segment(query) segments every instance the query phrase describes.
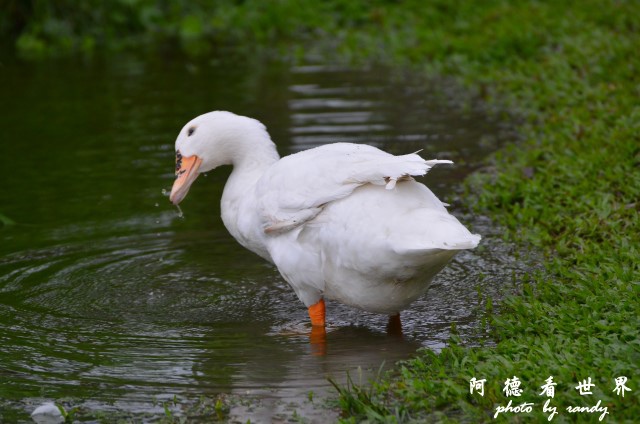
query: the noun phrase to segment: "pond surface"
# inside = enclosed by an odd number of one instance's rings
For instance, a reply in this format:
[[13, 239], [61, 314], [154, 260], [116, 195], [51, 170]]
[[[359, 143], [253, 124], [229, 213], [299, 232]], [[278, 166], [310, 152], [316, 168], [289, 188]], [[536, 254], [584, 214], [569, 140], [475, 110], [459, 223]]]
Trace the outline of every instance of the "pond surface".
[[[446, 344], [452, 322], [465, 340], [475, 344], [483, 341], [482, 306], [478, 293], [496, 298], [525, 269], [486, 218], [460, 215], [460, 181], [503, 141], [514, 137], [508, 127], [476, 101], [460, 101], [460, 91], [448, 81], [426, 81], [384, 68], [347, 69], [340, 67], [239, 61], [192, 61], [170, 53], [151, 58], [123, 55], [105, 59], [53, 61], [33, 64], [6, 59], [0, 66], [0, 125], [3, 134], [0, 146], [0, 214], [16, 224], [0, 226], [0, 421], [28, 420], [28, 414], [44, 401], [56, 401], [68, 407], [79, 407], [78, 418], [88, 420], [123, 418], [151, 421], [165, 415], [164, 405], [179, 416], [201, 399], [226, 394], [232, 421], [279, 422], [299, 415], [312, 422], [324, 422], [338, 415], [324, 406], [323, 399], [332, 394], [327, 376], [344, 383], [347, 371], [357, 380], [361, 368], [364, 381], [383, 364], [405, 359], [421, 347], [440, 349]], [[386, 333], [386, 317], [360, 312], [328, 301], [328, 332], [325, 344], [311, 343], [307, 311], [272, 266], [239, 246], [228, 234], [220, 221], [219, 200], [229, 169], [217, 170], [198, 180], [182, 205], [183, 219], [161, 191], [172, 187], [175, 137], [183, 125], [194, 116], [217, 108], [251, 116], [265, 122], [282, 155], [330, 142], [343, 141], [372, 144], [397, 154], [421, 151], [424, 158], [454, 159], [456, 166], [435, 168], [423, 181], [445, 200], [453, 201], [452, 212], [483, 239], [481, 248], [460, 254], [435, 280], [428, 294], [403, 313], [403, 337]]]

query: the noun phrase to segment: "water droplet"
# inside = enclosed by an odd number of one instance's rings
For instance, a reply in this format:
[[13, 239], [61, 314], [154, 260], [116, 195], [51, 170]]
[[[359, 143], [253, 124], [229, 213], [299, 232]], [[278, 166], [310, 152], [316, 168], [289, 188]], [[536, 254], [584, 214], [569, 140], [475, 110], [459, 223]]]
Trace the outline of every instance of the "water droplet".
[[185, 217], [183, 212], [179, 206], [180, 205], [175, 205], [178, 210], [178, 217], [182, 219], [186, 218]]
[[159, 207], [159, 203], [156, 202], [154, 206], [157, 207]]
[[165, 189], [163, 188], [161, 191], [162, 195], [165, 196], [169, 196], [170, 193]]

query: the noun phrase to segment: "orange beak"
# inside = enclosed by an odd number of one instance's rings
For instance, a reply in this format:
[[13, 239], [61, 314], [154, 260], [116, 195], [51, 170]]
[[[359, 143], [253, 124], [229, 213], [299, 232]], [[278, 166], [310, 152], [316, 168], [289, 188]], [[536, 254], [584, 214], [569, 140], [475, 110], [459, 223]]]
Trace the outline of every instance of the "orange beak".
[[174, 205], [178, 205], [184, 198], [186, 196], [191, 185], [195, 180], [199, 174], [198, 170], [203, 160], [195, 155], [184, 158], [178, 150], [176, 153], [176, 179], [173, 185], [170, 196], [170, 200]]

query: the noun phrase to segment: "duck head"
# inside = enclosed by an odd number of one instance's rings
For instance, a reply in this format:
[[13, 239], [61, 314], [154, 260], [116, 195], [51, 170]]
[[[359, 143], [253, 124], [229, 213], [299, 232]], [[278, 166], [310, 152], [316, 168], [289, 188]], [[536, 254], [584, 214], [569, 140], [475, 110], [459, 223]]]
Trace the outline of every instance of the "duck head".
[[261, 138], [268, 137], [265, 127], [258, 120], [222, 111], [215, 111], [198, 116], [187, 123], [180, 132], [175, 142], [176, 158], [176, 179], [171, 190], [170, 201], [176, 205], [184, 199], [190, 187], [200, 173], [208, 172], [222, 165], [233, 164], [237, 161], [239, 156], [246, 148], [244, 140], [253, 138], [257, 135]]

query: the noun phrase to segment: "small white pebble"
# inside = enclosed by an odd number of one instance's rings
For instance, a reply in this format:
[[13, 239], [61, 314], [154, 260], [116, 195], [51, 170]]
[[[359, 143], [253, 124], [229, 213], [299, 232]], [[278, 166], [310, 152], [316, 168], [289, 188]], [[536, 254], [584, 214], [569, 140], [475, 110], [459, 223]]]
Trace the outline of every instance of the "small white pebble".
[[55, 404], [51, 403], [46, 403], [36, 408], [32, 413], [31, 418], [38, 424], [59, 424], [64, 423], [65, 419], [60, 410]]

